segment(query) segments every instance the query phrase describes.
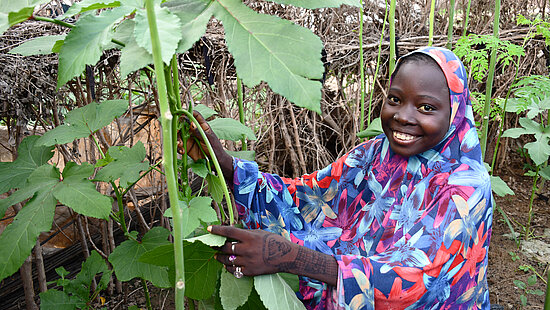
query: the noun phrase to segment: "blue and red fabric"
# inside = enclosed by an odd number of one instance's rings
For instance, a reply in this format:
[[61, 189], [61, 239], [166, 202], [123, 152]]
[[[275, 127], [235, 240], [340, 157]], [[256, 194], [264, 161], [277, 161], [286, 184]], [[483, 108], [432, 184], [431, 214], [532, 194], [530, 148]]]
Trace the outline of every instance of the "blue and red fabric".
[[486, 278], [489, 240], [491, 233], [493, 209], [490, 179], [482, 161], [480, 145], [475, 127], [465, 67], [450, 50], [434, 47], [427, 47], [416, 51], [430, 56], [437, 62], [445, 75], [450, 94], [451, 112], [450, 127], [443, 141], [426, 152], [406, 158], [392, 152], [386, 137], [382, 135], [361, 144], [324, 169], [294, 180], [260, 172], [256, 163], [235, 159], [234, 194], [240, 216], [248, 228], [261, 228], [284, 236], [293, 242], [335, 257], [339, 266], [337, 287], [332, 287], [312, 279], [301, 277], [299, 295], [308, 309], [489, 309], [489, 297]]

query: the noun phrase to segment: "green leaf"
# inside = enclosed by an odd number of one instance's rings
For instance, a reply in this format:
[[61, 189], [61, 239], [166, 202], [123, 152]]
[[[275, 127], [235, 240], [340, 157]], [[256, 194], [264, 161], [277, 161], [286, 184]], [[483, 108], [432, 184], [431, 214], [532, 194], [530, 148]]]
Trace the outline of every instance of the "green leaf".
[[45, 3], [50, 2], [50, 0], [15, 0], [17, 1], [11, 0], [0, 0], [0, 12], [5, 13], [19, 11], [24, 8], [28, 8], [31, 7], [33, 8], [38, 5]]
[[550, 166], [548, 166], [544, 168], [539, 170], [539, 175], [544, 178], [548, 180], [550, 180]]
[[527, 305], [527, 297], [524, 295], [520, 295], [520, 300], [522, 305], [525, 306]]
[[305, 107], [320, 114], [321, 83], [311, 79], [321, 79], [324, 69], [321, 59], [321, 52], [323, 45], [320, 39], [308, 29], [277, 17], [257, 13], [245, 5], [239, 0], [217, 0], [214, 14], [216, 18], [222, 21], [228, 48], [235, 60], [236, 69], [239, 76], [247, 86], [253, 87], [259, 84], [262, 80], [267, 82], [272, 89], [300, 107]]
[[64, 40], [66, 35], [49, 35], [35, 38], [28, 40], [22, 44], [14, 48], [7, 53], [11, 54], [19, 54], [24, 56], [43, 55], [52, 53], [52, 49], [57, 41]]
[[33, 198], [29, 200], [17, 215], [12, 223], [8, 225], [0, 236], [0, 270], [0, 281], [18, 270], [21, 265], [29, 255], [36, 242], [38, 236], [41, 232], [49, 230], [52, 224], [54, 212], [57, 201], [53, 196], [52, 190], [59, 181], [59, 173], [56, 167], [45, 165], [36, 169], [31, 175], [27, 186], [33, 188], [36, 192]]
[[537, 280], [537, 276], [534, 274], [532, 274], [532, 275], [528, 277], [527, 284], [530, 286], [532, 286], [536, 284]]
[[205, 32], [208, 23], [213, 14], [214, 1], [190, 0], [180, 0], [178, 1], [171, 1], [163, 4], [163, 6], [167, 8], [178, 16], [182, 24], [181, 29], [181, 40], [177, 48], [177, 53], [183, 53], [193, 46], [194, 43], [200, 39]]
[[8, 14], [0, 12], [0, 34], [2, 34], [10, 27], [9, 22]]
[[149, 250], [139, 257], [138, 261], [141, 262], [157, 266], [172, 267], [175, 265], [174, 258], [174, 250], [172, 244], [166, 244], [157, 247], [151, 250]]
[[13, 11], [8, 14], [9, 27], [19, 23], [23, 22], [27, 20], [32, 16], [34, 9], [34, 7], [27, 7], [17, 11]]
[[305, 309], [305, 307], [301, 301], [297, 298], [294, 292], [279, 274], [271, 274], [269, 275], [263, 275], [254, 277], [254, 286], [260, 297], [260, 298], [266, 307], [271, 310], [296, 309]]
[[198, 241], [199, 241], [206, 245], [211, 246], [215, 246], [220, 247], [224, 245], [227, 239], [226, 237], [208, 233], [203, 235], [191, 238], [185, 239], [185, 241], [192, 243]]
[[167, 240], [169, 233], [165, 228], [159, 227], [154, 227], [142, 237], [141, 243], [130, 239], [120, 244], [109, 256], [109, 260], [113, 266], [117, 278], [122, 281], [128, 281], [136, 277], [151, 281], [155, 286], [164, 288], [172, 286], [170, 285], [167, 268], [144, 263], [138, 260], [142, 254], [159, 246], [159, 245], [170, 244]]
[[96, 189], [95, 184], [87, 179], [93, 172], [93, 166], [86, 162], [79, 166], [73, 162], [68, 162], [63, 172], [63, 181], [54, 189], [53, 194], [59, 201], [72, 209], [76, 212], [83, 215], [103, 219], [108, 219], [112, 208], [112, 198], [99, 193]]
[[199, 104], [194, 107], [194, 110], [198, 111], [203, 117], [205, 119], [211, 118], [210, 117], [218, 114], [216, 111], [202, 104]]
[[[179, 36], [181, 24], [179, 17], [170, 12], [167, 8], [161, 8], [157, 3], [155, 10], [159, 37], [162, 38], [161, 43], [161, 52], [163, 61], [165, 64], [169, 64], [181, 38]], [[138, 45], [152, 54], [152, 46], [146, 10], [145, 9], [141, 9], [136, 12], [135, 21], [134, 36]]]
[[206, 299], [214, 294], [219, 271], [224, 266], [213, 257], [216, 251], [205, 245], [199, 242], [191, 243], [184, 242], [185, 272], [185, 277], [186, 285], [185, 296], [194, 299]]
[[530, 293], [534, 295], [541, 296], [543, 296], [545, 294], [542, 290], [538, 289], [534, 289], [536, 290], [531, 290]]
[[524, 290], [526, 287], [525, 283], [519, 280], [513, 280], [514, 285], [520, 289]]
[[135, 22], [134, 20], [127, 20], [122, 23], [116, 31], [126, 31], [125, 28], [131, 28], [131, 36], [127, 40], [123, 41], [125, 44], [121, 51], [120, 62], [120, 70], [121, 78], [125, 77], [129, 74], [146, 66], [153, 63], [153, 58], [151, 54], [144, 48], [138, 45], [135, 39], [133, 34], [134, 30]]
[[507, 129], [507, 130], [503, 132], [502, 137], [506, 137], [515, 138], [515, 139], [524, 134], [528, 134], [530, 132], [528, 132], [523, 128], [510, 128], [512, 129]]
[[535, 135], [536, 141], [525, 144], [524, 146], [528, 151], [530, 157], [537, 166], [541, 165], [547, 161], [550, 155], [550, 147], [549, 143], [550, 139], [539, 134]]
[[296, 275], [288, 273], [279, 273], [279, 274], [291, 288], [294, 292], [298, 292], [299, 288], [299, 277]]
[[208, 174], [206, 178], [206, 179], [208, 183], [208, 191], [209, 193], [216, 202], [221, 203], [222, 200], [224, 195], [223, 186], [220, 181], [218, 177], [212, 174]]
[[131, 148], [124, 146], [113, 146], [109, 148], [108, 155], [114, 159], [114, 160], [101, 169], [96, 175], [95, 179], [101, 181], [108, 182], [120, 179], [119, 184], [121, 187], [126, 188], [139, 179], [141, 171], [147, 170], [149, 166], [148, 161], [144, 162], [143, 163], [146, 153], [143, 143], [139, 141]]
[[358, 7], [363, 6], [359, 0], [325, 0], [321, 1], [317, 0], [269, 0], [278, 3], [285, 4], [289, 4], [294, 6], [301, 7], [309, 9], [323, 8], [330, 7], [338, 7], [342, 5], [348, 5]]
[[120, 6], [120, 1], [109, 1], [87, 0], [82, 1], [73, 3], [71, 7], [60, 17], [56, 19], [64, 19], [82, 13], [89, 11], [108, 8], [112, 8]]
[[75, 304], [67, 294], [61, 291], [55, 290], [50, 288], [48, 291], [40, 293], [40, 309], [45, 310], [72, 310], [77, 309]]
[[210, 126], [219, 139], [235, 141], [241, 140], [244, 134], [247, 138], [251, 140], [256, 140], [254, 133], [250, 128], [244, 125], [238, 121], [230, 118], [218, 118], [208, 122]]
[[11, 189], [22, 187], [31, 173], [37, 168], [47, 163], [53, 156], [53, 147], [49, 146], [37, 146], [36, 143], [40, 136], [28, 136], [22, 140], [18, 148], [18, 157], [14, 162], [0, 163], [0, 193], [4, 193]]
[[220, 292], [219, 292], [222, 304], [224, 309], [230, 310], [234, 310], [241, 306], [245, 304], [252, 290], [253, 286], [253, 278], [249, 277], [245, 277], [238, 279], [234, 275], [230, 273], [224, 268], [221, 273], [220, 283], [221, 281]]
[[182, 236], [187, 236], [193, 232], [196, 228], [200, 226], [200, 221], [208, 223], [212, 222], [217, 221], [217, 217], [216, 213], [211, 206], [212, 199], [208, 197], [195, 197], [189, 202], [188, 206], [184, 201], [180, 201], [180, 207], [183, 213], [183, 219], [182, 223], [183, 227], [182, 232]]
[[194, 161], [189, 165], [189, 166], [195, 174], [196, 174], [202, 178], [204, 178], [208, 175], [209, 171], [207, 166], [206, 164], [206, 160], [202, 159], [198, 159], [200, 160]]
[[370, 125], [364, 130], [356, 134], [360, 138], [368, 138], [376, 136], [383, 133], [381, 122], [380, 118], [378, 117], [371, 121]]
[[228, 154], [234, 157], [243, 159], [251, 161], [255, 161], [255, 151], [226, 151]]
[[70, 143], [76, 139], [86, 137], [100, 129], [110, 124], [115, 118], [120, 116], [125, 113], [128, 107], [128, 102], [124, 100], [110, 100], [100, 103], [91, 103], [83, 107], [77, 108], [67, 113], [64, 125], [59, 126], [45, 133], [36, 144], [39, 145], [50, 145]]
[[503, 180], [498, 176], [491, 176], [491, 187], [494, 193], [501, 197], [505, 196], [506, 195], [515, 195], [515, 194], [511, 188], [506, 184], [504, 180]]
[[102, 274], [97, 286], [96, 291], [100, 291], [106, 288], [111, 276], [112, 271], [109, 270], [104, 260], [96, 251], [92, 251], [90, 256], [82, 264], [81, 269], [76, 278], [67, 282], [63, 287], [64, 292], [71, 294], [81, 302], [83, 306], [89, 302], [91, 297], [90, 294], [93, 280], [95, 279], [97, 274]]
[[108, 45], [113, 35], [112, 26], [125, 16], [131, 13], [134, 9], [127, 7], [119, 7], [111, 10], [104, 10], [98, 15], [87, 15], [80, 18], [75, 24], [75, 26], [66, 37], [59, 54], [58, 79], [57, 87], [60, 87], [72, 78], [81, 74], [87, 65], [92, 65], [99, 61], [104, 47]]
[[262, 310], [266, 309], [260, 298], [260, 297], [256, 291], [257, 290], [253, 290], [246, 303], [242, 306], [237, 309], [240, 310]]

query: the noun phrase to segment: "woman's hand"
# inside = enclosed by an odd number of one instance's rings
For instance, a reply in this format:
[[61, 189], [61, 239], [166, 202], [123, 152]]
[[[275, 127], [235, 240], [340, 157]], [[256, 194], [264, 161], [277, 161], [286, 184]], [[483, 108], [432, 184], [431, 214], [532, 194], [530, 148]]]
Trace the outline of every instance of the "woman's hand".
[[334, 257], [310, 249], [291, 242], [279, 235], [258, 229], [256, 230], [241, 229], [230, 226], [221, 226], [215, 225], [207, 227], [209, 232], [226, 237], [236, 241], [227, 241], [219, 250], [216, 259], [226, 266], [227, 270], [237, 276], [239, 271], [246, 276], [252, 276], [285, 272], [317, 279], [335, 287], [337, 281], [338, 267]]
[[[197, 120], [199, 124], [205, 133], [211, 145], [216, 157], [217, 158], [226, 180], [232, 181], [233, 177], [233, 159], [230, 155], [226, 153], [220, 141], [209, 125], [198, 111], [193, 111], [193, 115]], [[205, 158], [204, 154], [211, 156], [207, 147], [200, 133], [195, 124], [196, 123], [190, 122], [190, 130], [191, 138], [187, 140], [187, 153], [194, 161]], [[178, 152], [184, 154], [183, 144], [180, 140], [178, 146]]]

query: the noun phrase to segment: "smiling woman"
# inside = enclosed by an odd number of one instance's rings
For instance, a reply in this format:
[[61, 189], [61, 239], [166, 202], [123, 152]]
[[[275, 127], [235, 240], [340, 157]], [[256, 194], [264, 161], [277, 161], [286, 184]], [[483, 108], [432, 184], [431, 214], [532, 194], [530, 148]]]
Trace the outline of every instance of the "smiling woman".
[[220, 248], [217, 257], [236, 277], [285, 272], [300, 275], [300, 288], [298, 296], [309, 309], [490, 309], [486, 277], [488, 248], [492, 224], [492, 200], [490, 180], [481, 158], [481, 151], [474, 123], [465, 69], [455, 55], [447, 49], [427, 47], [405, 56], [398, 64], [382, 114], [384, 134], [361, 144], [324, 169], [294, 180], [260, 172], [256, 163], [239, 159], [231, 160], [211, 131], [206, 128], [217, 157], [227, 164], [223, 171], [231, 182], [240, 218], [250, 230], [218, 226], [209, 227], [209, 232], [229, 237], [230, 241]]

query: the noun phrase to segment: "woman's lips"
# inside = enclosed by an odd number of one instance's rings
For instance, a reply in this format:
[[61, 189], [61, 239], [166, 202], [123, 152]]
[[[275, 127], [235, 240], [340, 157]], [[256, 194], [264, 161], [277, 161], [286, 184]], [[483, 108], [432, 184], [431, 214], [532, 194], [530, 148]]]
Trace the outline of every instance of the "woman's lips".
[[418, 138], [418, 136], [413, 135], [401, 132], [395, 131], [393, 131], [393, 137], [395, 141], [399, 143], [408, 144], [412, 142]]

